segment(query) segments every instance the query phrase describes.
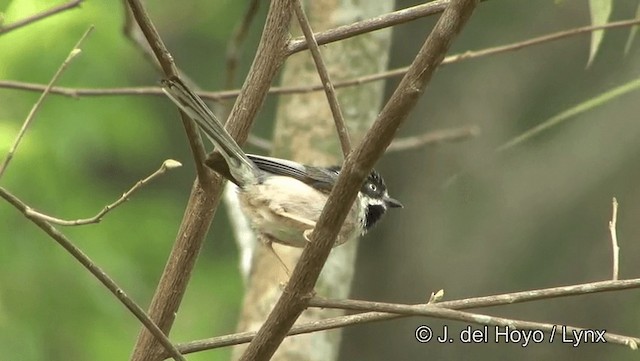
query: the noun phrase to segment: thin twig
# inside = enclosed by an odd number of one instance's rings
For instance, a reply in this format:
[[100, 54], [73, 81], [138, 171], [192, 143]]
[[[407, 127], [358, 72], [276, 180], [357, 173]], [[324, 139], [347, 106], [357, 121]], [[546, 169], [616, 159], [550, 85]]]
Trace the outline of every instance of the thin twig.
[[[62, 95], [77, 98], [81, 96], [117, 96], [140, 95], [145, 95], [166, 96], [163, 92], [161, 87], [157, 86], [139, 87], [100, 88], [78, 88], [55, 86], [50, 89], [50, 94]], [[46, 89], [46, 85], [34, 83], [6, 80], [0, 80], [0, 88], [21, 90], [37, 92], [41, 92]], [[203, 98], [210, 99], [212, 98], [199, 93]]]
[[[234, 235], [234, 239], [238, 247], [240, 255], [239, 267], [243, 280], [247, 285], [251, 269], [252, 261], [257, 243], [257, 239], [255, 234], [251, 228], [248, 218], [241, 210], [239, 200], [236, 194], [236, 186], [227, 181], [223, 194], [223, 199]], [[233, 34], [228, 43], [227, 48], [224, 85], [226, 89], [232, 89], [235, 85], [235, 79], [238, 67], [242, 45], [246, 39], [247, 35], [259, 8], [260, 0], [251, 0], [247, 7], [242, 19], [236, 26]], [[220, 119], [227, 119], [233, 104], [230, 102], [222, 102], [216, 109]], [[250, 134], [247, 141], [251, 145], [254, 138]]]
[[[568, 37], [589, 33], [599, 30], [623, 27], [628, 27], [640, 24], [640, 19], [631, 19], [595, 26], [587, 26], [561, 31], [522, 41], [504, 45], [483, 49], [476, 51], [469, 51], [459, 54], [448, 56], [442, 61], [441, 66], [481, 57], [503, 53], [562, 39]], [[335, 88], [347, 87], [404, 75], [407, 71], [409, 67], [403, 67], [378, 73], [341, 81], [337, 81], [333, 84]], [[286, 94], [294, 92], [298, 93], [322, 90], [323, 86], [321, 83], [312, 85], [274, 88], [274, 93], [282, 94]], [[219, 94], [227, 97], [230, 94]]]
[[[458, 310], [482, 308], [521, 303], [604, 292], [627, 290], [640, 288], [640, 278], [621, 280], [611, 280], [532, 290], [455, 300], [438, 302], [434, 304], [439, 307]], [[334, 308], [358, 311], [369, 311], [411, 314], [417, 315], [426, 305], [422, 304], [409, 305], [357, 300], [331, 300], [319, 297], [314, 297], [309, 300], [309, 307]]]
[[527, 47], [557, 40], [564, 38], [582, 34], [589, 33], [600, 30], [623, 27], [628, 27], [640, 24], [640, 19], [631, 19], [595, 26], [585, 26], [553, 33], [506, 45], [489, 48], [483, 50], [466, 52], [462, 54], [458, 54], [448, 58], [447, 60], [443, 61], [443, 64], [451, 63], [466, 59], [470, 59], [490, 55], [521, 49]]
[[179, 162], [169, 159], [164, 162], [159, 169], [149, 176], [144, 179], [139, 181], [130, 189], [122, 195], [119, 199], [103, 208], [99, 213], [92, 217], [83, 219], [69, 220], [65, 220], [53, 217], [36, 211], [29, 207], [25, 212], [29, 217], [39, 218], [50, 223], [65, 226], [73, 226], [90, 224], [95, 223], [99, 223], [106, 214], [128, 200], [132, 194], [160, 175], [164, 174], [168, 170], [182, 166]]
[[404, 151], [444, 142], [454, 142], [468, 139], [473, 137], [477, 137], [480, 133], [480, 128], [476, 126], [469, 126], [465, 127], [445, 129], [427, 132], [421, 135], [398, 138], [394, 139], [387, 149], [386, 152], [391, 152]]
[[44, 100], [54, 84], [59, 78], [74, 58], [81, 53], [80, 47], [89, 34], [93, 31], [93, 26], [90, 26], [80, 38], [74, 46], [66, 58], [58, 68], [40, 96], [39, 98], [33, 106], [23, 123], [21, 128], [15, 140], [2, 164], [0, 166], [0, 179], [8, 166], [29, 126], [43, 103]]
[[[481, 308], [537, 301], [544, 299], [548, 299], [640, 288], [640, 278], [616, 281], [605, 281], [535, 290], [440, 302], [434, 304], [438, 307], [459, 310]], [[309, 301], [309, 307], [336, 308], [360, 311], [370, 310], [376, 307], [384, 307], [388, 310], [396, 313], [382, 312], [369, 312], [353, 315], [341, 316], [294, 326], [287, 335], [293, 335], [337, 328], [371, 322], [407, 317], [424, 308], [425, 304], [413, 305], [392, 304], [355, 300], [330, 300], [313, 296]], [[184, 354], [234, 345], [250, 342], [257, 332], [244, 332], [178, 344], [177, 348]]]
[[[424, 316], [448, 320], [461, 321], [483, 325], [493, 326], [508, 327], [512, 329], [540, 330], [550, 334], [549, 342], [551, 342], [556, 338], [557, 334], [574, 335], [587, 329], [578, 327], [505, 318], [488, 315], [455, 310], [443, 307], [438, 304], [408, 305], [389, 304], [361, 301], [351, 301], [348, 306], [339, 306], [334, 304], [333, 307], [329, 306], [331, 303], [327, 302], [324, 307], [328, 307], [342, 309], [351, 309], [356, 308], [371, 311], [417, 316]], [[606, 342], [618, 344], [630, 347], [635, 351], [640, 343], [640, 338], [610, 333], [602, 330], [598, 330], [602, 338], [597, 340], [602, 343]], [[347, 303], [341, 300], [341, 304]]]
[[299, 24], [309, 47], [313, 59], [324, 89], [333, 117], [340, 142], [343, 154], [346, 158], [351, 149], [351, 143], [349, 134], [345, 122], [335, 91], [334, 87], [325, 65], [312, 29], [303, 8], [300, 0], [295, 0], [293, 3], [294, 10], [298, 19]]
[[57, 6], [56, 6], [13, 23], [5, 26], [0, 26], [0, 35], [4, 34], [17, 29], [54, 15], [76, 7], [80, 6], [83, 0], [72, 0], [68, 2]]
[[[164, 332], [169, 333], [185, 292], [193, 269], [218, 204], [221, 179], [213, 175], [204, 164], [205, 150], [201, 137], [193, 121], [184, 113], [180, 112], [182, 122], [196, 166], [197, 178], [192, 187], [188, 204], [163, 272], [149, 307], [149, 315]], [[127, 0], [128, 7], [135, 22], [139, 27], [147, 42], [143, 43], [136, 35], [131, 38], [143, 48], [148, 44], [166, 76], [177, 76], [177, 70], [173, 58], [166, 47], [140, 0]], [[131, 357], [131, 361], [154, 360], [162, 350], [156, 338], [144, 328], [140, 329]], [[133, 26], [132, 21], [127, 21], [128, 25]], [[128, 33], [135, 35], [134, 31]]]
[[618, 244], [616, 227], [617, 223], [618, 203], [615, 197], [612, 200], [612, 217], [609, 223], [609, 229], [611, 237], [612, 247], [613, 269], [612, 276], [612, 280], [618, 280], [619, 274], [619, 254], [620, 248]]
[[[373, 18], [364, 20], [324, 31], [314, 34], [318, 44], [323, 45], [332, 42], [334, 42], [362, 34], [401, 24], [417, 19], [442, 12], [451, 1], [446, 0], [438, 0], [427, 3], [396, 11]], [[290, 41], [287, 48], [288, 54], [290, 55], [308, 48], [308, 42], [305, 36]]]
[[[640, 24], [640, 19], [632, 19], [595, 26], [586, 26], [549, 34], [519, 42], [448, 56], [442, 61], [441, 65], [446, 65], [477, 58], [521, 49], [531, 46], [539, 45], [544, 43], [603, 29], [634, 26]], [[53, 87], [49, 93], [75, 97], [86, 96], [148, 95], [165, 96], [160, 87], [134, 87], [112, 88], [81, 88]], [[334, 88], [353, 86], [404, 75], [409, 67], [403, 67], [351, 79], [339, 80], [333, 83]], [[323, 90], [324, 84], [272, 87], [268, 90], [270, 95], [304, 93]], [[0, 80], [0, 88], [15, 89], [31, 91], [41, 91], [45, 90], [45, 85], [7, 80]], [[212, 92], [200, 91], [196, 92], [202, 99], [217, 101], [237, 97], [240, 91], [239, 89]]]
[[186, 361], [185, 359], [167, 337], [140, 307], [125, 293], [123, 289], [116, 284], [106, 273], [78, 248], [63, 234], [48, 222], [40, 218], [29, 215], [27, 211], [29, 208], [26, 204], [2, 187], [0, 187], [0, 196], [17, 209], [28, 219], [41, 229], [61, 246], [69, 253], [111, 292], [145, 327], [158, 341], [164, 348], [168, 354], [177, 361]]

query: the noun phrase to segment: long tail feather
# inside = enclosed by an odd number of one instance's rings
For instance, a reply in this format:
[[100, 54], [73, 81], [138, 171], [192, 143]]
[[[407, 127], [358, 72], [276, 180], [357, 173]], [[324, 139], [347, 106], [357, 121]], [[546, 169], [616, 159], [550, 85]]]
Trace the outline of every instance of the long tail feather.
[[177, 77], [170, 77], [172, 78], [162, 80], [163, 90], [169, 98], [201, 128], [204, 133], [208, 136], [223, 156], [228, 164], [231, 175], [242, 185], [256, 181], [258, 174], [258, 169], [224, 128], [222, 124], [215, 116], [199, 96], [192, 91]]

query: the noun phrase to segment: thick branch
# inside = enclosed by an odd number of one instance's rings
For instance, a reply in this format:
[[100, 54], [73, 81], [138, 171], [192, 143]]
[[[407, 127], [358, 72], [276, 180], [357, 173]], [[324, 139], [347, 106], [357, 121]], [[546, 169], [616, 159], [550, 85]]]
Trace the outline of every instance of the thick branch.
[[5, 26], [0, 26], [0, 35], [2, 35], [17, 29], [57, 14], [76, 7], [80, 7], [83, 0], [72, 0], [68, 2], [54, 7], [26, 18]]
[[[590, 294], [595, 293], [617, 291], [640, 288], [640, 278], [616, 281], [604, 281], [534, 290], [439, 302], [434, 305], [438, 307], [456, 310], [481, 308], [536, 301], [555, 298]], [[412, 305], [394, 304], [355, 300], [330, 300], [317, 297], [309, 299], [309, 307], [336, 308], [360, 311], [368, 311], [375, 310], [387, 312], [369, 312], [353, 315], [330, 318], [319, 321], [296, 325], [288, 332], [288, 336], [325, 330], [372, 322], [406, 317], [418, 314], [425, 304]], [[184, 354], [251, 342], [257, 332], [243, 332], [179, 344], [178, 349]]]
[[317, 71], [322, 83], [332, 114], [341, 145], [343, 154], [346, 158], [351, 149], [351, 143], [350, 138], [340, 106], [336, 95], [335, 90], [326, 66], [323, 59], [317, 42], [314, 36], [311, 26], [302, 6], [301, 0], [294, 0], [294, 10], [298, 19], [299, 24], [309, 46]]
[[[373, 18], [342, 26], [315, 34], [316, 40], [319, 45], [323, 45], [384, 28], [393, 26], [404, 23], [427, 16], [442, 12], [450, 2], [449, 0], [436, 0], [428, 3], [396, 11]], [[308, 49], [308, 43], [305, 37], [294, 39], [290, 41], [287, 49], [289, 55]]]

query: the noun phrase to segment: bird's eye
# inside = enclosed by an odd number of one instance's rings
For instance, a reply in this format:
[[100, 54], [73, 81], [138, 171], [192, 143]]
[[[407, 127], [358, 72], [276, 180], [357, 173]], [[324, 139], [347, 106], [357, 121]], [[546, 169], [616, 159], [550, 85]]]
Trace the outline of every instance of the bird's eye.
[[371, 183], [369, 183], [368, 186], [369, 190], [373, 191], [371, 192], [376, 192], [378, 188], [375, 184]]

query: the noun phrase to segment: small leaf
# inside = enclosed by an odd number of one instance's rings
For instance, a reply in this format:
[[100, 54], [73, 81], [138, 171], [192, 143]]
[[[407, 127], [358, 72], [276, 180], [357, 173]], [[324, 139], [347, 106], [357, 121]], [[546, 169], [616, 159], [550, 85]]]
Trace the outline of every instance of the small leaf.
[[[608, 22], [612, 9], [612, 0], [589, 0], [589, 4], [591, 19], [591, 25], [595, 26], [600, 25], [604, 25]], [[591, 33], [591, 42], [588, 62], [586, 67], [589, 67], [594, 59], [597, 53], [604, 35], [604, 30], [598, 30]]]
[[497, 152], [505, 151], [557, 125], [562, 123], [579, 114], [595, 108], [632, 91], [640, 90], [640, 78], [639, 78], [598, 95], [561, 112], [510, 140], [496, 149]]

